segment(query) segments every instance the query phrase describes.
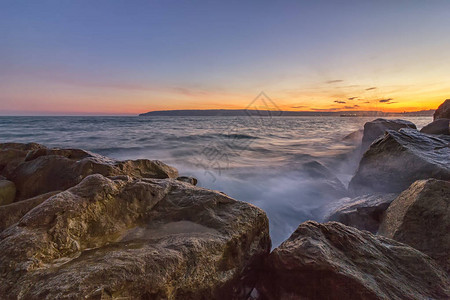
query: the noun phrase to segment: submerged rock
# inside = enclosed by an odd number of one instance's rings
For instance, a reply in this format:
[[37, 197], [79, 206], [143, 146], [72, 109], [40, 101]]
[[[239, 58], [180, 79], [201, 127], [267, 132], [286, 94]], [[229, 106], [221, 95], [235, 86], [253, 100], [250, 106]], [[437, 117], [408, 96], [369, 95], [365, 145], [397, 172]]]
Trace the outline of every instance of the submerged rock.
[[107, 299], [111, 298], [150, 299], [246, 299], [256, 283], [256, 270], [270, 250], [270, 242], [267, 218], [263, 211], [249, 204], [237, 201], [217, 192], [200, 188], [172, 179], [111, 180], [100, 175], [92, 175], [87, 177], [78, 185], [51, 197], [24, 215], [19, 222], [4, 230], [0, 236], [0, 294], [22, 299]]
[[258, 286], [258, 290], [262, 295], [264, 299], [350, 299], [399, 299], [448, 299], [450, 295], [450, 282], [447, 275], [431, 258], [415, 249], [404, 244], [379, 236], [334, 222], [323, 224], [309, 221], [300, 225], [290, 238], [271, 253], [266, 265], [264, 275]]
[[313, 161], [301, 164], [300, 169], [300, 174], [311, 181], [308, 184], [308, 189], [304, 191], [310, 193], [309, 198], [326, 199], [337, 199], [348, 195], [348, 191], [343, 184], [335, 175], [331, 170], [320, 163], [316, 161]]
[[0, 144], [3, 153], [0, 153], [0, 162], [3, 162], [3, 169], [2, 174], [15, 183], [17, 188], [17, 200], [22, 200], [52, 191], [60, 190], [64, 190], [77, 184], [85, 177], [92, 174], [100, 174], [107, 176], [128, 175], [137, 178], [174, 178], [178, 177], [178, 171], [174, 168], [167, 165], [159, 161], [142, 159], [138, 160], [117, 161], [79, 149], [48, 149], [43, 146], [36, 144]]
[[435, 121], [436, 120], [446, 118], [446, 119], [450, 119], [450, 99], [448, 99], [442, 103], [435, 112], [433, 117]]
[[450, 272], [450, 182], [440, 180], [431, 179], [418, 181], [413, 184], [396, 199], [395, 199], [386, 212], [386, 215], [380, 227], [379, 233], [385, 236], [407, 244], [427, 254], [438, 261], [440, 265], [445, 267], [448, 272]]
[[391, 203], [397, 196], [399, 194], [378, 194], [376, 195], [365, 195], [351, 199], [349, 198], [345, 198], [329, 205], [325, 209], [329, 211], [328, 215], [325, 217], [325, 221], [336, 221], [362, 230], [366, 230], [371, 232], [376, 233], [382, 220], [384, 213]]
[[16, 188], [14, 182], [13, 182], [6, 180], [0, 180], [0, 206], [9, 204], [13, 202], [15, 198], [16, 192]]
[[365, 123], [364, 127], [364, 131], [362, 141], [362, 152], [364, 152], [369, 148], [371, 144], [381, 136], [388, 130], [393, 130], [397, 131], [403, 128], [408, 128], [417, 129], [416, 125], [409, 121], [397, 119], [398, 120], [391, 120], [379, 118], [373, 121]]
[[388, 130], [385, 136], [373, 143], [370, 148], [364, 155], [359, 165], [359, 168], [349, 184], [349, 188], [352, 193], [358, 195], [377, 193], [399, 193], [405, 190], [415, 181], [421, 179], [433, 178], [445, 180], [450, 180], [450, 137], [428, 135], [412, 129], [401, 129], [399, 132]]
[[442, 134], [446, 135], [450, 135], [450, 119], [439, 119], [427, 125], [420, 130], [420, 132], [428, 134], [438, 134], [438, 135]]

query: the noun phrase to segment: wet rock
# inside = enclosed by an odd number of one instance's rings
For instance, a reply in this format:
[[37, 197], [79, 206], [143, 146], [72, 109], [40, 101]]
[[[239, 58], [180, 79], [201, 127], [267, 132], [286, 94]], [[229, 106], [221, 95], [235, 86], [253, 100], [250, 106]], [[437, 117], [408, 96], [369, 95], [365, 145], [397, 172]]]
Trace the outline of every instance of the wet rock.
[[361, 129], [361, 130], [356, 131], [349, 134], [342, 139], [342, 141], [347, 142], [354, 143], [358, 143], [358, 144], [362, 142], [362, 138], [364, 133], [364, 130]]
[[391, 203], [399, 194], [378, 194], [376, 195], [366, 195], [354, 198], [344, 198], [334, 203], [329, 204], [325, 209], [329, 211], [328, 215], [325, 218], [325, 222], [334, 221], [363, 230], [365, 230], [376, 233], [382, 220], [384, 213]]
[[386, 212], [385, 217], [380, 227], [379, 233], [385, 236], [407, 244], [427, 254], [438, 261], [440, 265], [450, 272], [450, 182], [432, 179], [418, 181], [413, 184], [396, 199], [395, 199]]
[[417, 129], [415, 124], [411, 122], [404, 120], [391, 120], [379, 118], [373, 121], [365, 123], [364, 128], [364, 132], [362, 140], [362, 152], [364, 152], [369, 148], [371, 144], [381, 136], [384, 135], [387, 130], [393, 130], [397, 131], [403, 128], [408, 128]]
[[373, 143], [370, 148], [364, 155], [359, 165], [359, 168], [349, 184], [349, 190], [356, 195], [360, 195], [378, 193], [399, 193], [405, 190], [415, 181], [421, 179], [433, 178], [445, 180], [450, 180], [450, 137], [444, 136], [437, 136], [424, 134], [412, 129], [401, 129], [399, 132], [388, 130], [385, 136]]
[[435, 119], [433, 120], [444, 119], [450, 119], [450, 99], [448, 99], [443, 103], [441, 104], [435, 112], [433, 118]]
[[196, 184], [197, 186], [198, 180], [196, 178], [187, 176], [181, 176], [177, 178], [177, 180], [191, 184], [195, 186]]
[[450, 119], [439, 119], [427, 125], [420, 130], [420, 132], [428, 134], [435, 134], [439, 135], [442, 134], [446, 135], [450, 135]]
[[337, 199], [348, 195], [348, 191], [343, 184], [335, 175], [331, 170], [320, 163], [316, 161], [310, 161], [312, 162], [305, 163], [300, 166], [300, 175], [311, 180], [308, 184], [309, 188], [306, 192], [310, 193], [309, 198], [326, 199]]
[[86, 177], [80, 184], [51, 197], [24, 215], [19, 222], [4, 230], [0, 236], [0, 294], [23, 299], [189, 299], [247, 299], [255, 284], [257, 268], [262, 264], [262, 259], [268, 255], [270, 248], [267, 218], [263, 211], [247, 203], [237, 201], [217, 192], [200, 188], [173, 179], [165, 179], [111, 180], [98, 174]]
[[21, 201], [12, 203], [8, 205], [0, 206], [0, 232], [12, 225], [16, 223], [28, 212], [32, 209], [40, 204], [52, 196], [60, 192], [61, 191], [54, 191]]
[[16, 188], [14, 183], [10, 181], [6, 180], [0, 180], [0, 206], [9, 204], [13, 202], [15, 198], [16, 192]]
[[1, 144], [0, 147], [6, 153], [0, 153], [0, 163], [4, 161], [4, 169], [3, 173], [7, 178], [15, 183], [17, 188], [17, 200], [19, 201], [52, 191], [60, 190], [64, 190], [77, 184], [85, 177], [92, 174], [101, 174], [105, 176], [110, 176], [127, 175], [136, 178], [174, 178], [178, 177], [178, 172], [176, 169], [156, 160], [148, 160], [144, 159], [136, 160], [118, 161], [112, 160], [106, 157], [78, 149], [49, 149], [37, 144]]
[[309, 221], [300, 225], [290, 238], [272, 252], [266, 264], [264, 275], [257, 288], [259, 292], [263, 295], [263, 299], [359, 299], [448, 299], [450, 295], [450, 282], [447, 275], [430, 257], [407, 245], [335, 222], [321, 224]]

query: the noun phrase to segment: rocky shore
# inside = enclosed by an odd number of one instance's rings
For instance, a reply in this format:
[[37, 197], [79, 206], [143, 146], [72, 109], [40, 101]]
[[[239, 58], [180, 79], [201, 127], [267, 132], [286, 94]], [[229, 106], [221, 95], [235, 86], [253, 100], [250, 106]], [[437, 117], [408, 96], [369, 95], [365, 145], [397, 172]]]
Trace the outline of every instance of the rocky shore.
[[[195, 178], [180, 176], [175, 168], [154, 160], [136, 160], [118, 161], [79, 149], [51, 149], [39, 144], [0, 143], [0, 299], [289, 299], [450, 299], [450, 135], [448, 129], [450, 114], [450, 100], [446, 100], [436, 111], [434, 122], [419, 132], [414, 124], [401, 120], [378, 119], [365, 125], [364, 130], [353, 135], [352, 139], [359, 140], [362, 158], [347, 190], [334, 176], [331, 191], [337, 190], [342, 199], [326, 204], [323, 209], [329, 212], [323, 223], [310, 221], [300, 224], [290, 238], [272, 251], [268, 220], [264, 211], [248, 203], [233, 199], [222, 193], [198, 187]], [[303, 165], [306, 172], [321, 170], [316, 162]]]

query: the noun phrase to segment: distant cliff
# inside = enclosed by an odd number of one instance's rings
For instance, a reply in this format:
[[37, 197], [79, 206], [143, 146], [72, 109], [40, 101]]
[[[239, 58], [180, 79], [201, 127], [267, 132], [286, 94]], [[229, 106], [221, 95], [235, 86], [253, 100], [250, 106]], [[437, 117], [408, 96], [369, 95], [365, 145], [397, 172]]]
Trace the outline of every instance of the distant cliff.
[[149, 117], [152, 116], [332, 116], [355, 117], [361, 116], [375, 117], [398, 116], [404, 115], [413, 116], [432, 116], [435, 110], [401, 113], [388, 113], [380, 111], [339, 111], [335, 112], [313, 111], [279, 111], [257, 110], [248, 110], [242, 109], [238, 110], [218, 109], [214, 109], [212, 110], [175, 110], [153, 111], [140, 114], [139, 116]]

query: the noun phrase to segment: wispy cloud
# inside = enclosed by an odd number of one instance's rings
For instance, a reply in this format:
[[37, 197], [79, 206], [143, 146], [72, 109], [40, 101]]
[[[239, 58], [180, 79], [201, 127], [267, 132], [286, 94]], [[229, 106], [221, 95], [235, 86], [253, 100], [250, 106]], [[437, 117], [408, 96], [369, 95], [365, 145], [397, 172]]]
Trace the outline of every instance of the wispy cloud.
[[327, 84], [331, 84], [343, 82], [345, 80], [337, 79], [336, 80], [332, 80], [326, 81]]
[[387, 103], [392, 101], [394, 99], [390, 98], [387, 98], [389, 99], [382, 99], [378, 100], [378, 102], [383, 103]]
[[346, 101], [335, 100], [334, 102], [340, 104], [346, 104]]
[[378, 88], [376, 87], [369, 87], [371, 88], [366, 88], [366, 91], [374, 90]]

